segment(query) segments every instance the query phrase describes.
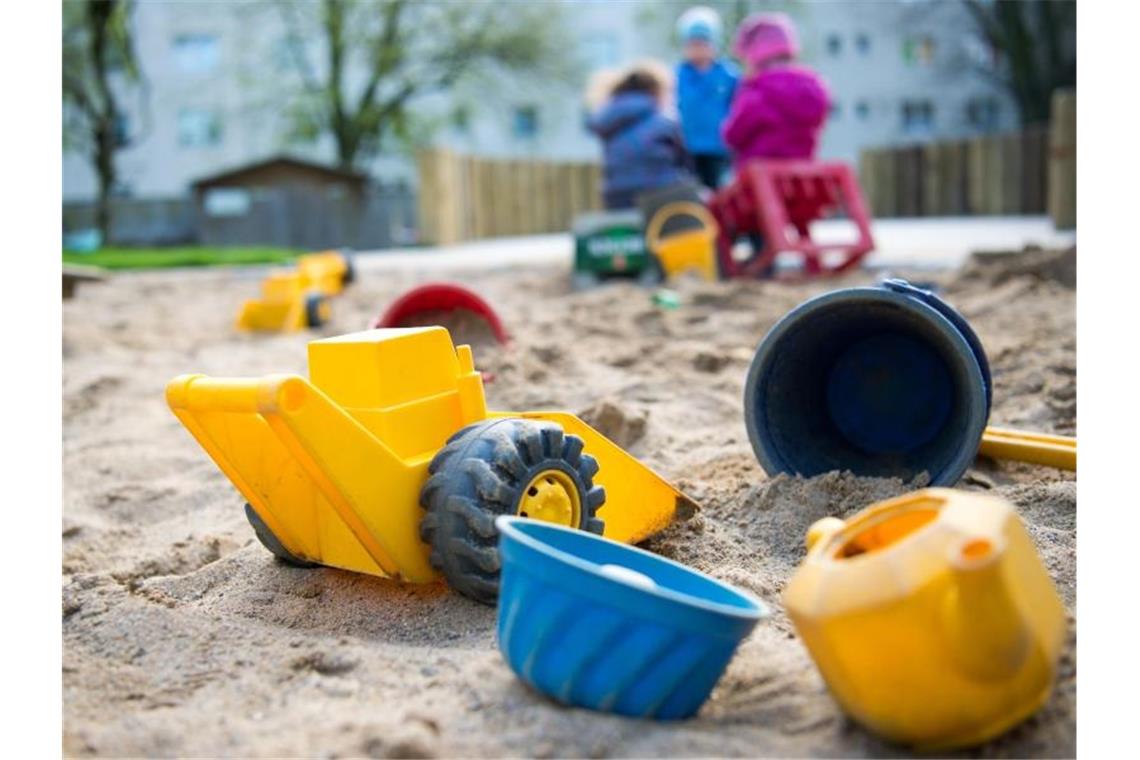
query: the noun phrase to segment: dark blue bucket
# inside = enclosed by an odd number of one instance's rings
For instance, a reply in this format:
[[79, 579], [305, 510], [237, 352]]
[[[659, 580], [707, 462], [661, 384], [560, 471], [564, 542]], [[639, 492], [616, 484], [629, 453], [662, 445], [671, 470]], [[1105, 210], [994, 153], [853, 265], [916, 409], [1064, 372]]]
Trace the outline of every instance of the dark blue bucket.
[[989, 414], [992, 395], [989, 364], [979, 339], [962, 316], [935, 295], [900, 280], [886, 280], [881, 286], [835, 290], [800, 304], [777, 323], [758, 347], [747, 377], [744, 402], [746, 427], [754, 450], [765, 472], [810, 476], [834, 470], [848, 470], [858, 475], [896, 477], [909, 481], [923, 471], [929, 474], [931, 486], [955, 484], [975, 458]]

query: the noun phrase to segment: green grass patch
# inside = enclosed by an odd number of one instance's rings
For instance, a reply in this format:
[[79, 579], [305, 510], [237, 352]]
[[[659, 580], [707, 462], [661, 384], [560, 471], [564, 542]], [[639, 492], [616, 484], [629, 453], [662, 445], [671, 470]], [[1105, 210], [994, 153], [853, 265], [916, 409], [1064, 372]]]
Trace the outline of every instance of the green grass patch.
[[289, 263], [297, 257], [298, 251], [271, 247], [190, 247], [168, 248], [122, 248], [108, 247], [89, 253], [63, 251], [63, 262], [67, 264], [79, 264], [115, 270], [128, 269], [154, 269], [176, 267], [221, 266]]

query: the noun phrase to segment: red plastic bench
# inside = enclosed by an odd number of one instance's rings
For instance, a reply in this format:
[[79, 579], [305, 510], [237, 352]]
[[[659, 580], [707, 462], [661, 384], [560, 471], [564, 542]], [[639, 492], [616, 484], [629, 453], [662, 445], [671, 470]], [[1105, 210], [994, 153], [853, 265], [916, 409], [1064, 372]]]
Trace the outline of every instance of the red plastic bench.
[[[870, 225], [870, 215], [856, 178], [848, 164], [836, 162], [757, 160], [745, 165], [731, 184], [714, 195], [708, 206], [719, 224], [718, 256], [721, 277], [747, 277], [766, 276], [771, 270], [778, 254], [798, 254], [801, 261], [796, 274], [809, 277], [838, 274], [855, 266], [874, 246]], [[855, 224], [857, 235], [854, 241], [823, 243], [811, 238], [811, 222], [843, 214]], [[738, 261], [732, 257], [732, 247], [742, 235], [762, 235], [763, 247], [746, 261]]]

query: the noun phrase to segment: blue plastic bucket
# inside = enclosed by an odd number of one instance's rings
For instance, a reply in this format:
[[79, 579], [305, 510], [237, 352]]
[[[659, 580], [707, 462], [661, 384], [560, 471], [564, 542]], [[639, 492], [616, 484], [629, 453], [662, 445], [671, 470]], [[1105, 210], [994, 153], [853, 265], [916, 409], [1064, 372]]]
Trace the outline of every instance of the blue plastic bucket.
[[524, 682], [561, 703], [630, 716], [663, 719], [682, 719], [695, 715], [722, 674], [738, 645], [768, 612], [758, 600], [708, 576], [648, 552], [581, 531], [519, 517], [503, 516], [496, 519], [502, 563], [497, 628], [499, 647], [509, 666]]
[[880, 286], [837, 290], [809, 300], [782, 317], [759, 345], [747, 376], [744, 401], [746, 426], [754, 451], [766, 472], [810, 476], [834, 470], [848, 470], [858, 475], [896, 477], [908, 482], [925, 471], [934, 487], [955, 484], [975, 458], [988, 419], [992, 398], [990, 368], [981, 343], [962, 315], [932, 293], [899, 280], [887, 280]]

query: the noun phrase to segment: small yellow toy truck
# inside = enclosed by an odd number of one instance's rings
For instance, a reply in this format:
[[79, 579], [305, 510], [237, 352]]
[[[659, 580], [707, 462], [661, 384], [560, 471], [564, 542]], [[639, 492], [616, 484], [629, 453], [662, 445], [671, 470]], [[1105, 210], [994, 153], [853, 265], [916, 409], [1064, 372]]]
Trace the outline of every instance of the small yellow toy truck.
[[325, 325], [330, 317], [330, 298], [339, 294], [355, 279], [355, 270], [350, 256], [343, 252], [330, 250], [298, 257], [296, 269], [272, 272], [262, 283], [262, 298], [244, 302], [237, 320], [238, 329], [248, 331], [293, 331]]
[[309, 342], [310, 379], [288, 374], [236, 380], [184, 374], [169, 383], [165, 394], [170, 408], [246, 499], [246, 513], [260, 541], [281, 560], [298, 565], [320, 564], [414, 582], [429, 582], [443, 575], [455, 589], [483, 603], [495, 603], [500, 566], [494, 517], [510, 513], [582, 529], [628, 543], [642, 540], [695, 510], [694, 502], [578, 417], [561, 411], [489, 412], [469, 345], [453, 346], [448, 330], [437, 326], [372, 330]]

